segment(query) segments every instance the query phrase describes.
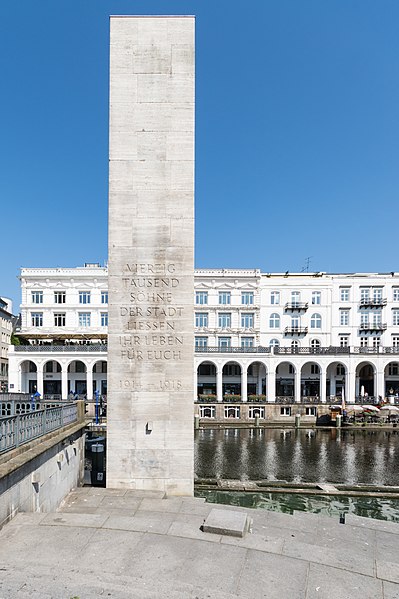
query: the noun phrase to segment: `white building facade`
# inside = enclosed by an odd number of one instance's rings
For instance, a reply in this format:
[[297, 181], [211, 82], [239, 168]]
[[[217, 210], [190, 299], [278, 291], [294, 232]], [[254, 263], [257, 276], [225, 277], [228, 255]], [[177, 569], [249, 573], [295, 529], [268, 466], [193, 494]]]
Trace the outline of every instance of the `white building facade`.
[[0, 297], [0, 392], [6, 391], [8, 387], [8, 353], [11, 342], [11, 338], [13, 327], [12, 305], [10, 300]]
[[[290, 406], [303, 405], [306, 415], [314, 415], [314, 405], [360, 401], [369, 402], [387, 398], [392, 401], [399, 397], [399, 273], [366, 274], [288, 273], [262, 273], [258, 270], [200, 269], [195, 271], [194, 310], [195, 327], [194, 370], [196, 381], [195, 400], [200, 417], [212, 417], [218, 410], [223, 417], [235, 417], [246, 404], [248, 417], [263, 415], [261, 405], [279, 405], [279, 414], [290, 413]], [[45, 396], [66, 398], [71, 391], [92, 398], [95, 390], [106, 396], [108, 299], [106, 267], [88, 264], [81, 268], [59, 269], [21, 269], [22, 300], [20, 336], [30, 344], [14, 347], [9, 356], [10, 391], [30, 393], [36, 390]]]

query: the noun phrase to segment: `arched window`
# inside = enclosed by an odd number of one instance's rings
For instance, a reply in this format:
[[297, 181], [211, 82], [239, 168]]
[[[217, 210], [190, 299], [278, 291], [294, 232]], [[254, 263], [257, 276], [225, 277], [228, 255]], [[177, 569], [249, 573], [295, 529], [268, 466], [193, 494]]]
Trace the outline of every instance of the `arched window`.
[[298, 349], [300, 346], [300, 344], [298, 340], [293, 340], [291, 343], [291, 348], [296, 349]]
[[312, 339], [310, 345], [310, 346], [312, 350], [316, 350], [320, 348], [321, 346], [321, 342], [317, 339]]
[[269, 347], [271, 348], [275, 347], [279, 347], [280, 345], [280, 343], [278, 339], [271, 339], [269, 343]]
[[321, 325], [322, 323], [320, 314], [316, 313], [311, 316], [311, 320], [310, 323], [311, 329], [321, 329]]
[[272, 328], [280, 328], [280, 318], [279, 314], [275, 313], [274, 313], [272, 315], [271, 313], [269, 324], [271, 329]]

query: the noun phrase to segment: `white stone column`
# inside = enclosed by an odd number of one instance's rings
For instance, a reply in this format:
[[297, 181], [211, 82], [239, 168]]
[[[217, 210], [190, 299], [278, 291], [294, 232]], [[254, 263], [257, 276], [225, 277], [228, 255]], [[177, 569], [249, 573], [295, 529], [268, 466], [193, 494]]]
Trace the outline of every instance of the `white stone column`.
[[327, 396], [326, 395], [326, 370], [322, 367], [320, 367], [320, 375], [319, 373], [320, 381], [320, 399], [322, 403], [326, 403]]
[[223, 366], [218, 364], [217, 369], [216, 387], [217, 395], [217, 400], [218, 402], [222, 402], [223, 398], [223, 391], [222, 378]]
[[63, 364], [62, 366], [61, 377], [61, 396], [63, 400], [67, 399], [69, 390], [68, 389], [68, 377], [67, 366]]
[[194, 364], [194, 396], [193, 400], [196, 401], [198, 400], [198, 368], [197, 364]]
[[384, 371], [378, 370], [377, 369], [376, 380], [377, 384], [376, 386], [375, 397], [379, 397], [380, 395], [383, 399], [385, 396], [385, 384]]
[[37, 391], [43, 398], [43, 387], [44, 389], [43, 380], [43, 365], [41, 364], [37, 366], [37, 379], [36, 383]]
[[295, 399], [293, 400], [297, 403], [300, 403], [301, 399], [301, 369], [298, 365], [296, 368], [295, 375], [295, 388], [294, 395]]
[[247, 402], [248, 397], [247, 388], [247, 367], [248, 366], [244, 365], [241, 370], [241, 398], [243, 402]]
[[267, 371], [266, 378], [266, 394], [267, 402], [274, 403], [276, 399], [276, 378], [275, 367], [274, 367]]
[[355, 374], [355, 397], [361, 396], [360, 395], [360, 381], [359, 376], [356, 376]]
[[93, 366], [94, 365], [90, 364], [86, 366], [86, 383], [87, 399], [89, 400], [93, 400]]
[[348, 370], [345, 376], [345, 399], [346, 403], [355, 403], [356, 387], [358, 382], [354, 371]]

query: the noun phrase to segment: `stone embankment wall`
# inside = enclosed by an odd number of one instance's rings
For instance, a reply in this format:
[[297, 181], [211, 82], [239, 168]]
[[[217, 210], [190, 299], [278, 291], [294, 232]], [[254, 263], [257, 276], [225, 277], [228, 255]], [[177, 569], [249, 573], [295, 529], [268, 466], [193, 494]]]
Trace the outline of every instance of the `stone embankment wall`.
[[84, 429], [85, 424], [82, 422], [57, 431], [57, 434], [47, 435], [26, 446], [10, 452], [0, 457], [0, 528], [19, 512], [51, 512], [56, 510], [62, 501], [72, 489], [83, 484], [85, 440]]

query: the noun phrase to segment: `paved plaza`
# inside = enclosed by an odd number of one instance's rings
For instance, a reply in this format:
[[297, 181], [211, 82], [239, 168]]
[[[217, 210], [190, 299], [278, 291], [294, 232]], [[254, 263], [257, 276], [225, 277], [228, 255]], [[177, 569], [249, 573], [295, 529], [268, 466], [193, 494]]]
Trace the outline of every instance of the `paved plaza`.
[[[254, 510], [206, 504], [203, 499], [189, 498], [162, 499], [162, 493], [83, 487], [72, 492], [57, 513], [21, 513], [0, 531], [0, 598], [83, 599], [106, 598], [121, 599], [232, 599], [238, 598], [261, 599], [399, 599], [399, 524], [348, 516], [345, 525], [339, 524], [338, 519], [307, 513], [284, 514], [263, 510]], [[202, 532], [200, 528], [210, 511], [215, 507], [246, 512], [252, 520], [252, 529], [243, 539]]]

